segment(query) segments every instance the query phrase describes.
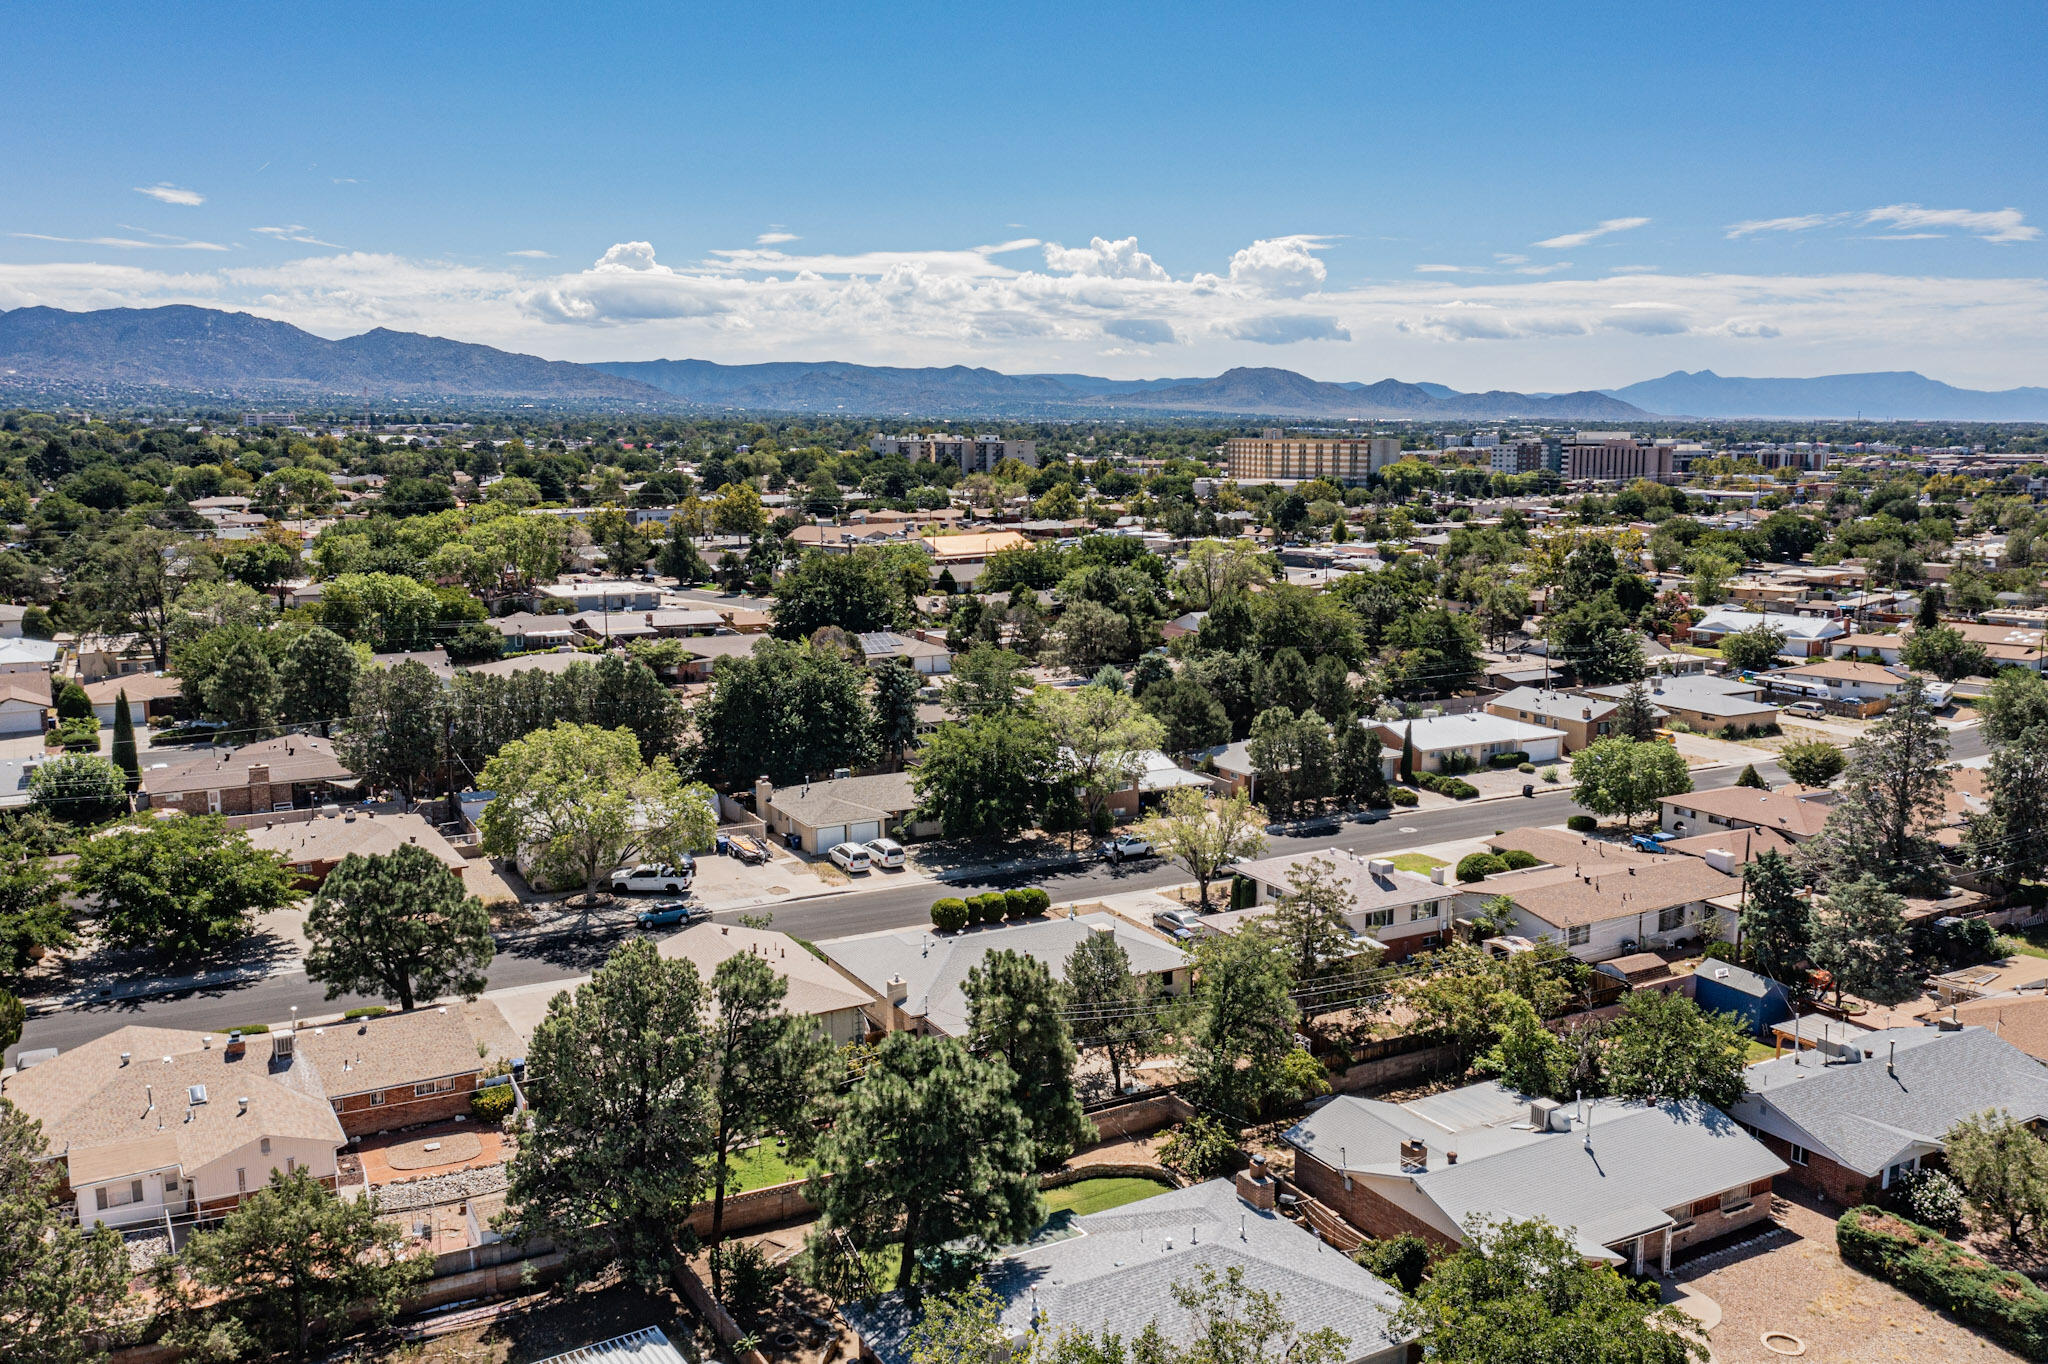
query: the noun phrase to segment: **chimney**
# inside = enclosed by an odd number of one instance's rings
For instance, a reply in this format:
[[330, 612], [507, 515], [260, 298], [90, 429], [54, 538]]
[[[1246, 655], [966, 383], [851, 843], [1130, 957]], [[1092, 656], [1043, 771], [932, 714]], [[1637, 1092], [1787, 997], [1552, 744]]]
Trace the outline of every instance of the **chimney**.
[[251, 786], [268, 785], [270, 781], [270, 766], [266, 763], [257, 763], [248, 765], [247, 772], [247, 784]]
[[1418, 1140], [1404, 1140], [1399, 1147], [1400, 1168], [1403, 1173], [1419, 1173], [1427, 1170], [1427, 1157], [1428, 1149], [1425, 1142]]
[[889, 1002], [899, 1006], [905, 1003], [907, 999], [907, 981], [899, 975], [893, 975], [886, 984], [886, 997]]
[[238, 1029], [229, 1033], [228, 1040], [223, 1054], [229, 1058], [239, 1058], [246, 1054], [246, 1044], [242, 1034]]
[[1235, 1179], [1236, 1191], [1241, 1199], [1252, 1207], [1269, 1211], [1275, 1209], [1277, 1200], [1277, 1190], [1273, 1180], [1253, 1168], [1237, 1172]]
[[765, 774], [756, 778], [754, 788], [756, 815], [766, 821], [768, 809], [774, 798], [774, 788], [769, 778]]

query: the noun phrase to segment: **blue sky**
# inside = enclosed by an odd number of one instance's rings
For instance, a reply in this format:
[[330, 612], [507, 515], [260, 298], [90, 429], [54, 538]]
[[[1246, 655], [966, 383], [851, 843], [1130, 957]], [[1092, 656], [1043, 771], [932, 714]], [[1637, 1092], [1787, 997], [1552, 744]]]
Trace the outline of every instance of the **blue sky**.
[[1035, 5], [978, 13], [966, 6], [355, 5], [12, 5], [10, 79], [0, 87], [0, 307], [211, 303], [275, 315], [331, 336], [388, 324], [567, 358], [841, 359], [1153, 375], [1272, 363], [1331, 379], [1423, 378], [1470, 387], [1607, 387], [1683, 367], [1769, 375], [1905, 367], [1984, 387], [2048, 381], [2048, 31], [2037, 5]]

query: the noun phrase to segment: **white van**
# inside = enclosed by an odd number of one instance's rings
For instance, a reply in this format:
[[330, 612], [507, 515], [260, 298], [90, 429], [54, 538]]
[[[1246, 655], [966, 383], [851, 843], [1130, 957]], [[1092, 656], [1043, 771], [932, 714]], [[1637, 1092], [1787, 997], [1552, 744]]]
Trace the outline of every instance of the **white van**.
[[871, 869], [871, 855], [865, 846], [849, 842], [842, 842], [829, 849], [829, 857], [840, 868], [850, 873], [868, 873]]

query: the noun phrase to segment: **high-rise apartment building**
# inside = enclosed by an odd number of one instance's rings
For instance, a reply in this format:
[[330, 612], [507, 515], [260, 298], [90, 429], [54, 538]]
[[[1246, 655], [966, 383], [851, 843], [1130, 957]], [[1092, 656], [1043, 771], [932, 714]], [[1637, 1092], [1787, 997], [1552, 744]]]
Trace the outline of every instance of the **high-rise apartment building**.
[[1674, 448], [1671, 444], [1639, 441], [1629, 432], [1579, 431], [1562, 446], [1562, 474], [1568, 480], [1586, 480], [1604, 482], [1628, 482], [1640, 479], [1669, 482], [1674, 473]]
[[1393, 437], [1347, 437], [1289, 436], [1279, 429], [1268, 429], [1256, 437], [1237, 437], [1226, 440], [1225, 451], [1229, 476], [1237, 481], [1304, 480], [1323, 478], [1342, 484], [1360, 484], [1402, 458], [1400, 441]]
[[1005, 459], [1016, 459], [1031, 468], [1039, 467], [1035, 440], [1005, 439], [989, 435], [955, 436], [942, 434], [875, 435], [869, 444], [876, 453], [901, 455], [913, 461], [924, 460], [954, 462], [964, 474], [991, 472]]

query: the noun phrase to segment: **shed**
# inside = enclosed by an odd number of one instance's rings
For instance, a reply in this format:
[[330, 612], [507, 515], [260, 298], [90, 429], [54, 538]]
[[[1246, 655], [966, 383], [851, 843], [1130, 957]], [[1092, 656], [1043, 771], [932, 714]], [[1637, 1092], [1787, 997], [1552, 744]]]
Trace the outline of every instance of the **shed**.
[[1790, 996], [1782, 984], [1733, 963], [1709, 959], [1702, 962], [1695, 976], [1694, 1001], [1702, 1010], [1734, 1014], [1741, 1018], [1752, 1034], [1762, 1038], [1776, 1024], [1792, 1015]]

